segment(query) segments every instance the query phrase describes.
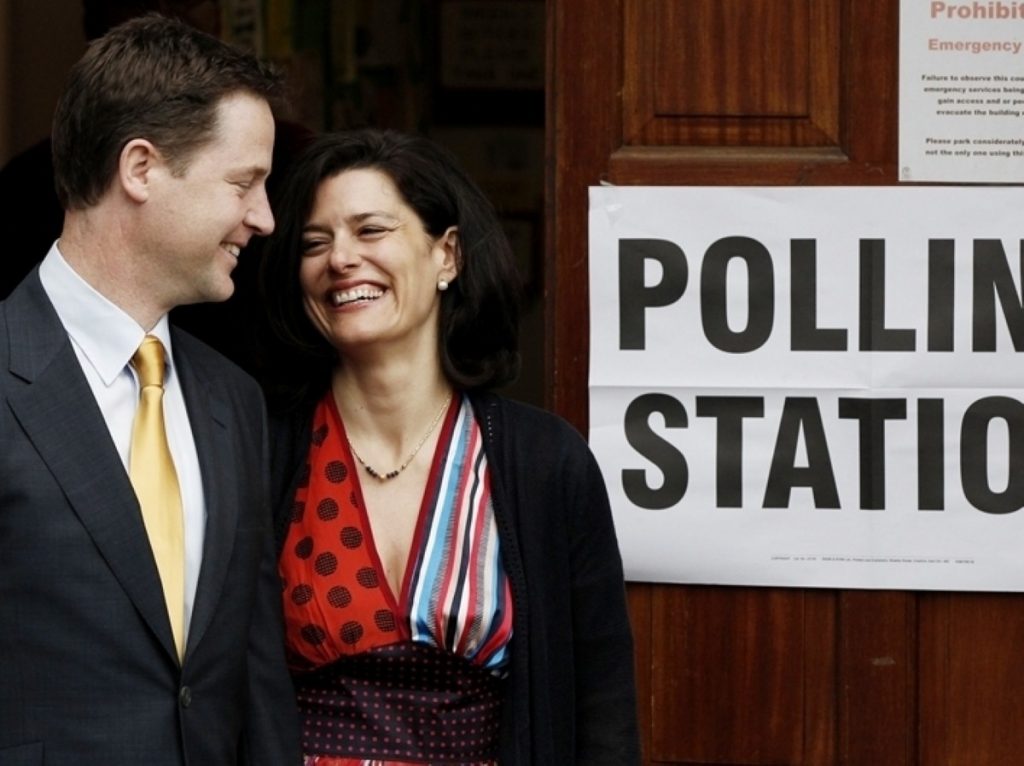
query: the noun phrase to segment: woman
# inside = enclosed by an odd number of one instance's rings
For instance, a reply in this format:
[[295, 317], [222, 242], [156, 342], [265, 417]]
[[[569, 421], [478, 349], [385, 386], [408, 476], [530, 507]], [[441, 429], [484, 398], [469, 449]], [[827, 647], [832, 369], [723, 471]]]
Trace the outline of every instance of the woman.
[[277, 232], [265, 257], [264, 278], [271, 322], [287, 346], [292, 408], [276, 427], [274, 469], [288, 653], [298, 696], [307, 764], [605, 764], [621, 766], [638, 762], [631, 642], [621, 569], [605, 488], [585, 441], [559, 418], [487, 392], [516, 373], [517, 300], [512, 253], [491, 205], [444, 150], [424, 138], [367, 130], [323, 136], [296, 162], [277, 205]]

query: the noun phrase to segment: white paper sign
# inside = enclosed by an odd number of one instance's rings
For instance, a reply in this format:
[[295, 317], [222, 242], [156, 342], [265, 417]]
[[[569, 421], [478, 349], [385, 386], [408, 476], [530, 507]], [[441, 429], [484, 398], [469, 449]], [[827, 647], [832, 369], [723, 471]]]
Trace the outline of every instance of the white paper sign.
[[988, 182], [1024, 182], [1024, 4], [1018, 0], [968, 0], [961, 2], [922, 0], [901, 0], [899, 143], [900, 181]]
[[599, 187], [590, 191], [590, 441], [608, 486], [629, 579], [666, 582], [916, 589], [1021, 590], [1024, 584], [1024, 326], [1021, 272], [1024, 251], [1024, 189], [935, 187], [797, 188]]

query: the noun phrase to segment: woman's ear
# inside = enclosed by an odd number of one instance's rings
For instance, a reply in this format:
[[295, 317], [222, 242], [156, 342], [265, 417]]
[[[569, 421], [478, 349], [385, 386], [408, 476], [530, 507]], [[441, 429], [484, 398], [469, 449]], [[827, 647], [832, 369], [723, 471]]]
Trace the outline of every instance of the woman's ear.
[[129, 198], [140, 203], [148, 200], [153, 179], [153, 172], [157, 166], [163, 164], [163, 160], [153, 144], [147, 140], [139, 138], [131, 140], [123, 147], [119, 156], [117, 179], [122, 189]]
[[447, 229], [437, 242], [443, 253], [439, 278], [451, 283], [457, 276], [462, 266], [462, 258], [459, 234], [456, 225]]

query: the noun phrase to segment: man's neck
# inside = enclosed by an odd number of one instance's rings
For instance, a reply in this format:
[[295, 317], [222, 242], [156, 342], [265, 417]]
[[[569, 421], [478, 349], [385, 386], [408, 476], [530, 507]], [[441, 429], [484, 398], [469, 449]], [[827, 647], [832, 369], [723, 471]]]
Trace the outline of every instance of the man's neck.
[[119, 227], [100, 223], [101, 212], [95, 208], [67, 213], [58, 245], [61, 254], [72, 269], [94, 289], [129, 315], [146, 331], [150, 330], [168, 310], [154, 304], [145, 288], [145, 275], [138, 274], [132, 250]]

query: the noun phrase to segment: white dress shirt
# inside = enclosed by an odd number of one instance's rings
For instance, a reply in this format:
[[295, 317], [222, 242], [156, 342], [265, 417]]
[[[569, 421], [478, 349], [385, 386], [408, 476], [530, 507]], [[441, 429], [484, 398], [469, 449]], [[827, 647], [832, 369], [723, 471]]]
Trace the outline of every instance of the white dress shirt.
[[[98, 292], [73, 270], [54, 243], [40, 267], [42, 285], [69, 336], [83, 372], [106, 422], [111, 437], [127, 473], [133, 420], [139, 399], [139, 378], [129, 362], [147, 333], [135, 320]], [[185, 568], [184, 573], [184, 608], [186, 637], [189, 626], [202, 557], [206, 512], [199, 461], [180, 382], [174, 365], [168, 319], [166, 314], [149, 333], [159, 338], [166, 350], [166, 376], [163, 402], [167, 436], [180, 487], [184, 519]]]

